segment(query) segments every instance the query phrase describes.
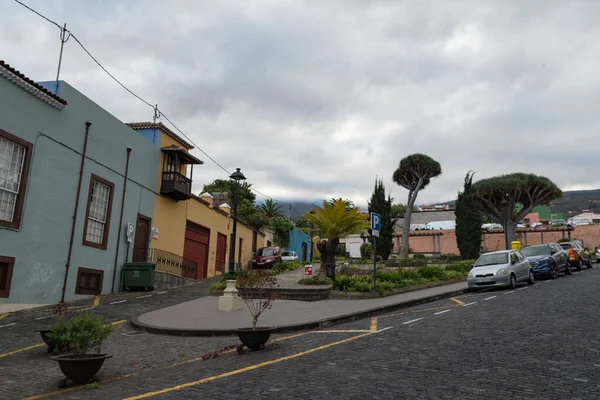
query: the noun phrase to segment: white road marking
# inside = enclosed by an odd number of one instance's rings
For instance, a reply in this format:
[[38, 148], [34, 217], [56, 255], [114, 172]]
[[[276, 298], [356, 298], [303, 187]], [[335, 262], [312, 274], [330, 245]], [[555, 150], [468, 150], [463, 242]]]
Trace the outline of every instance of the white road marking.
[[434, 315], [439, 315], [444, 313], [449, 312], [452, 310], [448, 309], [446, 310], [445, 310], [434, 313]]
[[11, 324], [1, 325], [0, 328], [7, 327], [17, 324], [15, 323], [9, 323]]
[[600, 367], [600, 364], [594, 364], [594, 367]]
[[394, 328], [392, 327], [385, 327], [387, 328], [383, 328], [377, 331], [374, 331], [377, 333], [387, 330]]
[[493, 299], [497, 297], [498, 296], [490, 296], [492, 297], [485, 298], [484, 301]]
[[155, 294], [160, 295], [167, 293], [166, 291], [162, 292], [158, 292]]
[[91, 306], [93, 307], [82, 308], [84, 309], [76, 310], [79, 312], [92, 309], [96, 307]]
[[514, 293], [514, 289], [513, 291], [506, 292], [504, 293], [505, 295], [509, 294]]
[[518, 289], [517, 290], [521, 291], [519, 290], [524, 290], [529, 288], [527, 287], [523, 287]]
[[464, 307], [472, 305], [477, 303], [476, 301], [474, 302], [468, 303], [461, 305]]
[[579, 273], [580, 272], [573, 272], [573, 275], [575, 275]]
[[144, 296], [136, 297], [136, 299], [140, 299], [144, 298], [151, 297], [151, 295], [146, 295]]
[[589, 382], [589, 379], [578, 378], [574, 378], [575, 381], [582, 382], [586, 383]]
[[408, 324], [419, 321], [424, 319], [423, 317], [421, 318], [419, 318], [404, 322], [403, 324]]
[[117, 301], [109, 303], [109, 304], [114, 305], [112, 304], [117, 304], [122, 303], [128, 301], [126, 300], [120, 300], [122, 301]]
[[39, 320], [40, 320], [52, 317], [51, 315], [49, 316], [44, 316], [36, 318], [34, 319]]
[[544, 282], [546, 283], [551, 283], [552, 281], [551, 280], [547, 280], [547, 281]]

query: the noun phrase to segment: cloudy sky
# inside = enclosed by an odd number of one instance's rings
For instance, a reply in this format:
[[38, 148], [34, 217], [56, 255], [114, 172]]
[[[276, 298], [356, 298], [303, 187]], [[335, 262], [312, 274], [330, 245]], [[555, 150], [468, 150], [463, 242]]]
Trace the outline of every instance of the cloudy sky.
[[[595, 159], [600, 156], [600, 24], [600, 1], [530, 0], [511, 1], [291, 0], [174, 0], [168, 1], [22, 0], [72, 31], [102, 64], [127, 86], [159, 108], [201, 148], [229, 170], [240, 167], [257, 190], [282, 201], [345, 197], [363, 205], [371, 193], [375, 177], [380, 176], [396, 201], [405, 202], [407, 193], [390, 179], [401, 158], [418, 151], [440, 161], [444, 173], [419, 195], [418, 204], [453, 200], [467, 170], [474, 170], [476, 179], [517, 171], [544, 174], [564, 189], [590, 189], [600, 187]], [[55, 75], [60, 42], [58, 29], [11, 0], [0, 1], [0, 57], [35, 80], [51, 80]], [[71, 39], [66, 44], [61, 77], [125, 122], [151, 120], [154, 111], [117, 86]], [[196, 187], [227, 175], [197, 150], [193, 152], [207, 163], [194, 173]]]

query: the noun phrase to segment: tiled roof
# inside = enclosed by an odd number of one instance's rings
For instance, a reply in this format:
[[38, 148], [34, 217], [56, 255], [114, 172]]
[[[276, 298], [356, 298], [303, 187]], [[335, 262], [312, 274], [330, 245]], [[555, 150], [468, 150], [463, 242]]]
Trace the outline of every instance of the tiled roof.
[[126, 123], [129, 127], [135, 130], [152, 129], [158, 129], [160, 130], [169, 136], [183, 145], [189, 150], [193, 149], [194, 146], [182, 138], [166, 126], [161, 122], [156, 123], [152, 122], [134, 122], [132, 123]]
[[68, 104], [66, 100], [56, 95], [34, 81], [26, 76], [22, 73], [9, 65], [9, 64], [2, 60], [0, 60], [0, 67], [2, 67], [13, 75], [17, 77], [22, 81], [26, 82], [27, 84], [43, 93], [44, 95], [48, 96], [63, 105], [67, 105]]

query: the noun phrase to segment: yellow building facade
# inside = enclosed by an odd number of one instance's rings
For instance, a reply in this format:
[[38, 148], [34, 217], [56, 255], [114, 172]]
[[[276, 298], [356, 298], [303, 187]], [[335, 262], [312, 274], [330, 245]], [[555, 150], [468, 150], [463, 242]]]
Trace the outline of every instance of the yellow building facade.
[[[189, 153], [193, 146], [160, 123], [133, 123], [128, 125], [154, 141], [161, 151], [157, 183], [157, 197], [155, 205], [151, 246], [152, 261], [162, 262], [170, 258], [180, 257], [184, 266], [182, 275], [196, 280], [222, 274], [228, 270], [231, 234], [233, 221], [229, 207], [214, 207], [210, 196], [196, 196], [191, 191], [192, 181], [199, 171], [202, 162]], [[256, 250], [264, 242], [264, 234], [243, 223], [238, 220], [236, 239], [235, 262], [246, 268]]]

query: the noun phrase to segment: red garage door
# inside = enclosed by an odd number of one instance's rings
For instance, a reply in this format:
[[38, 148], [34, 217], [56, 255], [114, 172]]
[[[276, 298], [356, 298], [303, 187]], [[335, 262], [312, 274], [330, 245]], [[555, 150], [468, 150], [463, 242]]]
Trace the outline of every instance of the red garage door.
[[198, 269], [197, 267], [196, 279], [202, 279], [207, 277], [208, 261], [210, 230], [199, 225], [187, 221], [184, 249], [184, 258], [191, 260], [197, 263]]

